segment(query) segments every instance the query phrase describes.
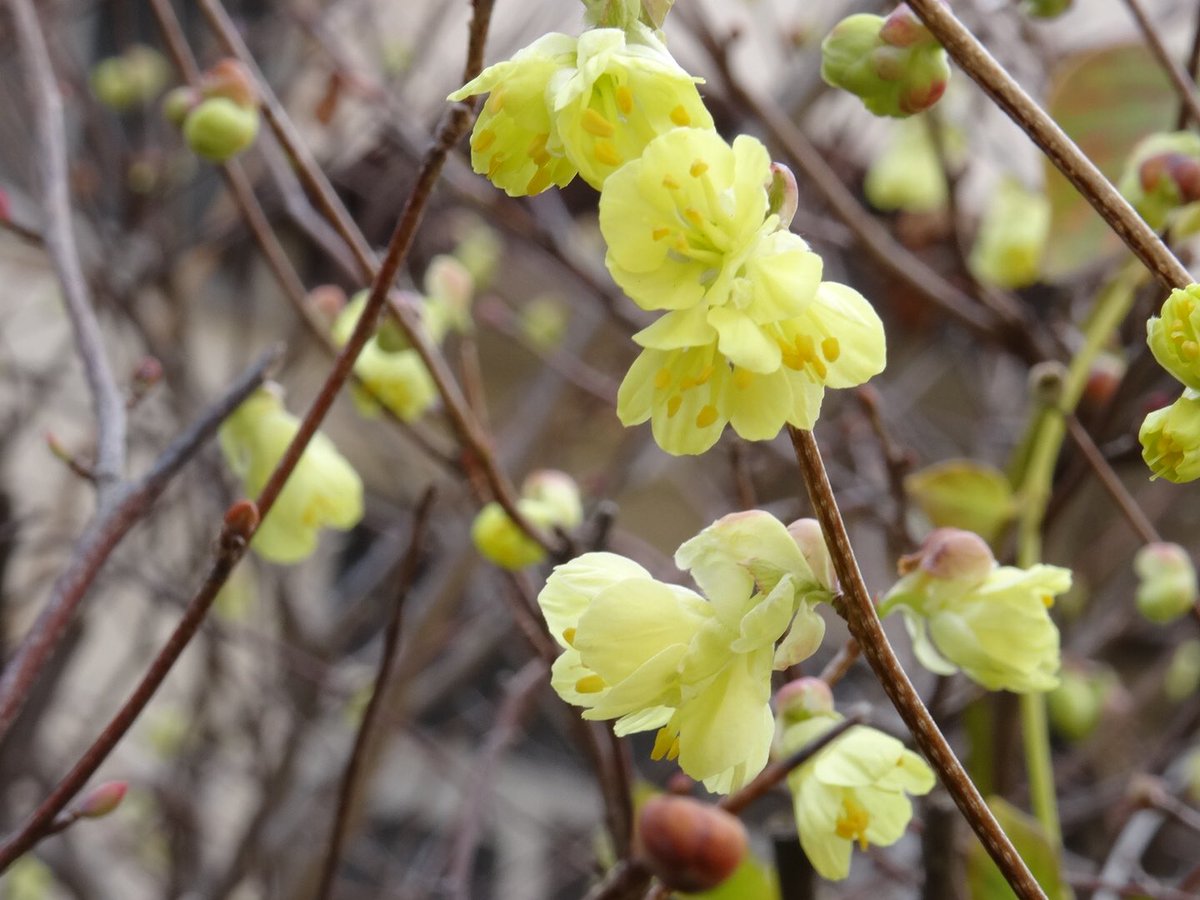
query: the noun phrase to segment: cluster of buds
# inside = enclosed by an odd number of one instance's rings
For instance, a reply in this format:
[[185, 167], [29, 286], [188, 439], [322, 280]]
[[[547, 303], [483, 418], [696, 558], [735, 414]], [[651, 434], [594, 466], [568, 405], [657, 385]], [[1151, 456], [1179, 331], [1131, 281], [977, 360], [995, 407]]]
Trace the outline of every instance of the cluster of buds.
[[181, 128], [189, 148], [204, 159], [218, 163], [227, 161], [247, 149], [255, 140], [260, 125], [259, 96], [252, 75], [238, 60], [225, 57], [204, 73], [198, 88], [180, 87], [169, 92], [163, 102], [163, 114], [168, 121]]
[[[537, 527], [548, 530], [557, 529], [568, 531], [575, 528], [582, 522], [583, 514], [581, 497], [577, 484], [568, 474], [555, 470], [538, 470], [527, 476], [516, 506], [526, 519]], [[496, 565], [509, 570], [515, 570], [542, 562], [547, 555], [543, 547], [522, 531], [498, 502], [492, 501], [479, 510], [472, 527], [472, 540], [481, 554]]]
[[1132, 152], [1119, 182], [1121, 192], [1150, 226], [1158, 230], [1166, 227], [1173, 211], [1200, 199], [1200, 136], [1188, 131], [1152, 134], [1139, 142]]
[[907, 5], [902, 3], [886, 18], [869, 14], [852, 15], [838, 23], [822, 43], [822, 76], [827, 83], [855, 94], [873, 114], [884, 116], [903, 117], [931, 108], [944, 93], [950, 76], [950, 69], [945, 51]]
[[158, 51], [146, 45], [135, 44], [119, 55], [103, 59], [92, 68], [89, 79], [94, 94], [101, 103], [118, 112], [123, 112], [151, 102], [166, 86], [169, 76], [169, 65]]

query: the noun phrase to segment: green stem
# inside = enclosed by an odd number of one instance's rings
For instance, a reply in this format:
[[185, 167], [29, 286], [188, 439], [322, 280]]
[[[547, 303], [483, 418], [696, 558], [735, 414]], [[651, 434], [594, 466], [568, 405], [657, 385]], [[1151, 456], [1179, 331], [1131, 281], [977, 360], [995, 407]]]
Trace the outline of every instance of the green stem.
[[[1145, 271], [1135, 262], [1131, 262], [1121, 270], [1099, 295], [1084, 328], [1084, 341], [1072, 357], [1056, 404], [1038, 409], [1032, 423], [1027, 455], [1020, 477], [1021, 505], [1017, 528], [1017, 565], [1025, 569], [1040, 562], [1042, 554], [1042, 525], [1052, 490], [1053, 472], [1066, 435], [1066, 416], [1073, 413], [1083, 392], [1092, 363], [1109, 337], [1124, 319], [1132, 305], [1137, 286], [1145, 279]], [[1040, 694], [1032, 693], [1019, 696], [1024, 748], [1033, 810], [1048, 839], [1056, 845], [1062, 842], [1044, 697]]]

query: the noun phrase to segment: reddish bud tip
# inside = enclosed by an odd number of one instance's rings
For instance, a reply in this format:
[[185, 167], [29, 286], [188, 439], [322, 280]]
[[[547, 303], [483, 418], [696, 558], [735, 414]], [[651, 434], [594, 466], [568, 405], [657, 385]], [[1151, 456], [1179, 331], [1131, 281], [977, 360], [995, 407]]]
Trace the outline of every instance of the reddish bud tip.
[[259, 522], [259, 514], [255, 503], [249, 500], [244, 499], [236, 502], [227, 509], [224, 518], [225, 527], [230, 532], [245, 539], [249, 539]]
[[243, 107], [253, 107], [258, 105], [259, 98], [254, 79], [248, 69], [238, 60], [231, 58], [224, 58], [215, 64], [202, 75], [201, 90], [204, 97], [209, 99], [217, 97], [226, 98]]
[[666, 787], [667, 792], [673, 795], [682, 796], [686, 796], [690, 795], [695, 786], [696, 782], [683, 772], [676, 772], [670, 776], [667, 782]]
[[76, 807], [76, 811], [81, 818], [99, 818], [109, 815], [120, 805], [126, 794], [128, 787], [128, 783], [124, 781], [114, 781], [101, 784], [86, 794]]
[[163, 364], [156, 358], [152, 356], [146, 356], [139, 363], [132, 376], [134, 383], [143, 388], [149, 388], [156, 384], [163, 378]]
[[831, 690], [827, 683], [816, 677], [803, 677], [790, 682], [782, 687], [775, 695], [775, 704], [780, 716], [788, 722], [797, 722], [814, 716], [832, 713], [835, 708]]
[[346, 293], [340, 286], [332, 284], [325, 284], [314, 287], [309, 293], [307, 299], [310, 306], [321, 315], [333, 320], [349, 302]]
[[937, 79], [924, 86], [911, 89], [900, 98], [900, 107], [903, 112], [913, 114], [926, 110], [933, 106], [944, 94], [948, 83], [947, 79]]
[[720, 808], [686, 797], [661, 795], [646, 802], [639, 817], [639, 839], [644, 859], [651, 871], [669, 888], [686, 892], [710, 890], [728, 879], [741, 863], [747, 849], [747, 835], [740, 820]]
[[916, 554], [901, 558], [899, 566], [900, 574], [907, 574], [918, 567], [932, 577], [947, 580], [981, 581], [992, 570], [996, 562], [989, 545], [979, 536], [972, 532], [944, 526], [929, 534]]
[[901, 4], [886, 18], [879, 32], [880, 39], [885, 43], [895, 47], [902, 47], [906, 48], [930, 40], [930, 34], [924, 25], [906, 4]]

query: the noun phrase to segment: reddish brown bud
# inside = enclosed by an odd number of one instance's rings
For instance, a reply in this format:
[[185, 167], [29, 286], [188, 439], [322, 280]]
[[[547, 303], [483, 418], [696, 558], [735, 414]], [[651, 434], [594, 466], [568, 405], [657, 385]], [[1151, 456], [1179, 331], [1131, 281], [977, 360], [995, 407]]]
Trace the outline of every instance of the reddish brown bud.
[[666, 787], [667, 792], [674, 795], [685, 796], [690, 795], [695, 786], [696, 782], [682, 771], [673, 773], [668, 780]]
[[898, 567], [899, 573], [904, 576], [918, 568], [935, 578], [954, 581], [981, 581], [995, 566], [996, 562], [988, 543], [975, 533], [956, 528], [944, 527], [935, 530], [927, 536], [918, 552], [901, 558]]
[[895, 47], [909, 47], [930, 39], [930, 33], [924, 25], [906, 4], [901, 4], [886, 18], [880, 30], [879, 37], [885, 43]]
[[241, 62], [232, 58], [224, 58], [207, 70], [202, 77], [201, 92], [206, 99], [220, 97], [228, 99], [240, 106], [249, 108], [257, 106], [259, 99], [253, 76]]
[[133, 373], [132, 378], [135, 385], [142, 390], [148, 389], [156, 384], [163, 378], [163, 364], [156, 358], [152, 356], [146, 356], [139, 363]]
[[1192, 202], [1200, 198], [1200, 162], [1188, 155], [1174, 152], [1165, 152], [1150, 157], [1143, 162], [1138, 170], [1138, 178], [1144, 191], [1154, 191], [1166, 180], [1173, 182], [1182, 202]]
[[259, 523], [259, 514], [255, 503], [244, 498], [232, 504], [226, 511], [224, 518], [225, 527], [232, 534], [248, 540]]
[[321, 315], [331, 320], [336, 317], [347, 304], [348, 300], [346, 293], [340, 286], [333, 284], [323, 284], [315, 287], [309, 291], [307, 298], [308, 304]]
[[693, 892], [711, 889], [729, 878], [741, 862], [746, 852], [747, 840], [745, 829], [739, 819], [720, 808], [686, 797], [661, 795], [646, 802], [639, 817], [639, 839], [644, 860], [652, 872], [669, 888], [686, 892]]
[[1120, 357], [1104, 352], [1095, 359], [1089, 371], [1082, 400], [1084, 405], [1093, 410], [1103, 408], [1112, 399], [1124, 376], [1126, 369], [1126, 364]]
[[86, 794], [74, 809], [80, 818], [100, 818], [106, 816], [115, 810], [121, 803], [128, 789], [128, 783], [124, 781], [114, 781], [100, 784]]

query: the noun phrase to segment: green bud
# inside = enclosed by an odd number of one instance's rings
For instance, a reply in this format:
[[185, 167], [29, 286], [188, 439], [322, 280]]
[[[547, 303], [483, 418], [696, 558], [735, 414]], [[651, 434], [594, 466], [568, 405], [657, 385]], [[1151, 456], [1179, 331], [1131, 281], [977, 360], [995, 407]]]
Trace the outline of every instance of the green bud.
[[882, 152], [870, 165], [864, 183], [864, 192], [868, 200], [875, 208], [885, 211], [901, 211], [915, 213], [933, 212], [945, 206], [948, 198], [948, 186], [945, 173], [929, 131], [930, 123], [915, 117], [893, 125], [893, 131]]
[[1053, 18], [1062, 14], [1071, 8], [1073, 0], [1026, 0], [1022, 5], [1023, 11], [1030, 16], [1038, 18]]
[[142, 45], [134, 45], [120, 55], [102, 60], [93, 67], [90, 77], [91, 86], [97, 98], [104, 104], [117, 111], [125, 111], [139, 105], [150, 102], [164, 88], [169, 76], [169, 66], [160, 53], [152, 48]]
[[1120, 191], [1152, 228], [1160, 230], [1167, 226], [1170, 215], [1180, 206], [1200, 200], [1200, 136], [1188, 131], [1153, 134], [1139, 142], [1133, 150], [1118, 183]]
[[1147, 323], [1147, 342], [1156, 360], [1172, 375], [1187, 387], [1196, 390], [1200, 390], [1200, 284], [1193, 284], [1184, 289], [1174, 289], [1157, 316], [1151, 317]]
[[550, 295], [540, 295], [530, 300], [521, 307], [518, 316], [518, 325], [523, 335], [536, 347], [544, 351], [552, 350], [560, 343], [566, 331], [568, 319], [567, 313], [561, 301]]
[[[500, 504], [493, 501], [485, 505], [477, 515], [472, 527], [472, 540], [478, 551], [487, 559], [496, 565], [509, 570], [516, 570], [542, 562], [546, 556], [544, 549], [519, 529]], [[536, 513], [543, 511], [537, 501], [523, 500], [517, 503], [522, 513], [534, 518]]]
[[1103, 678], [1090, 676], [1082, 672], [1065, 668], [1060, 672], [1060, 685], [1047, 694], [1047, 711], [1050, 723], [1057, 733], [1070, 741], [1079, 741], [1089, 736], [1095, 729], [1100, 720], [1103, 708], [1107, 681]]
[[203, 101], [187, 116], [183, 128], [185, 140], [192, 151], [203, 158], [212, 162], [224, 162], [244, 151], [253, 143], [258, 131], [260, 117], [257, 108], [245, 108], [226, 98], [214, 98]]
[[803, 677], [787, 683], [775, 694], [775, 703], [779, 718], [784, 725], [794, 724], [818, 716], [827, 716], [833, 714], [835, 709], [831, 689], [827, 683], [818, 678], [810, 677]]
[[198, 91], [188, 86], [181, 86], [173, 89], [166, 94], [162, 102], [162, 113], [167, 122], [181, 129], [190, 112], [200, 103], [202, 98]]
[[640, 0], [583, 0], [585, 11], [584, 17], [587, 26], [597, 28], [617, 28], [628, 31], [639, 19], [642, 12]]
[[1175, 649], [1164, 677], [1164, 692], [1168, 699], [1176, 703], [1181, 702], [1194, 694], [1200, 687], [1200, 640], [1192, 639], [1183, 642]]
[[1044, 193], [1026, 190], [1019, 182], [1007, 178], [992, 195], [983, 216], [975, 243], [969, 258], [970, 271], [982, 282], [1007, 289], [1026, 287], [1039, 279], [1042, 259], [1048, 242], [1051, 214], [1049, 202]]
[[952, 460], [937, 463], [905, 477], [905, 489], [935, 527], [945, 526], [959, 528], [978, 534], [990, 543], [996, 539], [1016, 512], [1016, 502], [1010, 482], [1003, 472], [987, 464], [965, 459]]
[[1143, 449], [1143, 459], [1151, 470], [1153, 479], [1161, 477], [1176, 483], [1190, 482], [1200, 477], [1200, 394], [1190, 388], [1185, 390], [1182, 396], [1169, 406], [1150, 413], [1144, 421], [1139, 432], [1139, 440]]
[[1166, 624], [1184, 616], [1193, 608], [1197, 597], [1197, 576], [1191, 558], [1181, 546], [1171, 543], [1152, 543], [1140, 548], [1134, 559], [1134, 569], [1139, 581], [1136, 597], [1139, 612], [1151, 622]]

